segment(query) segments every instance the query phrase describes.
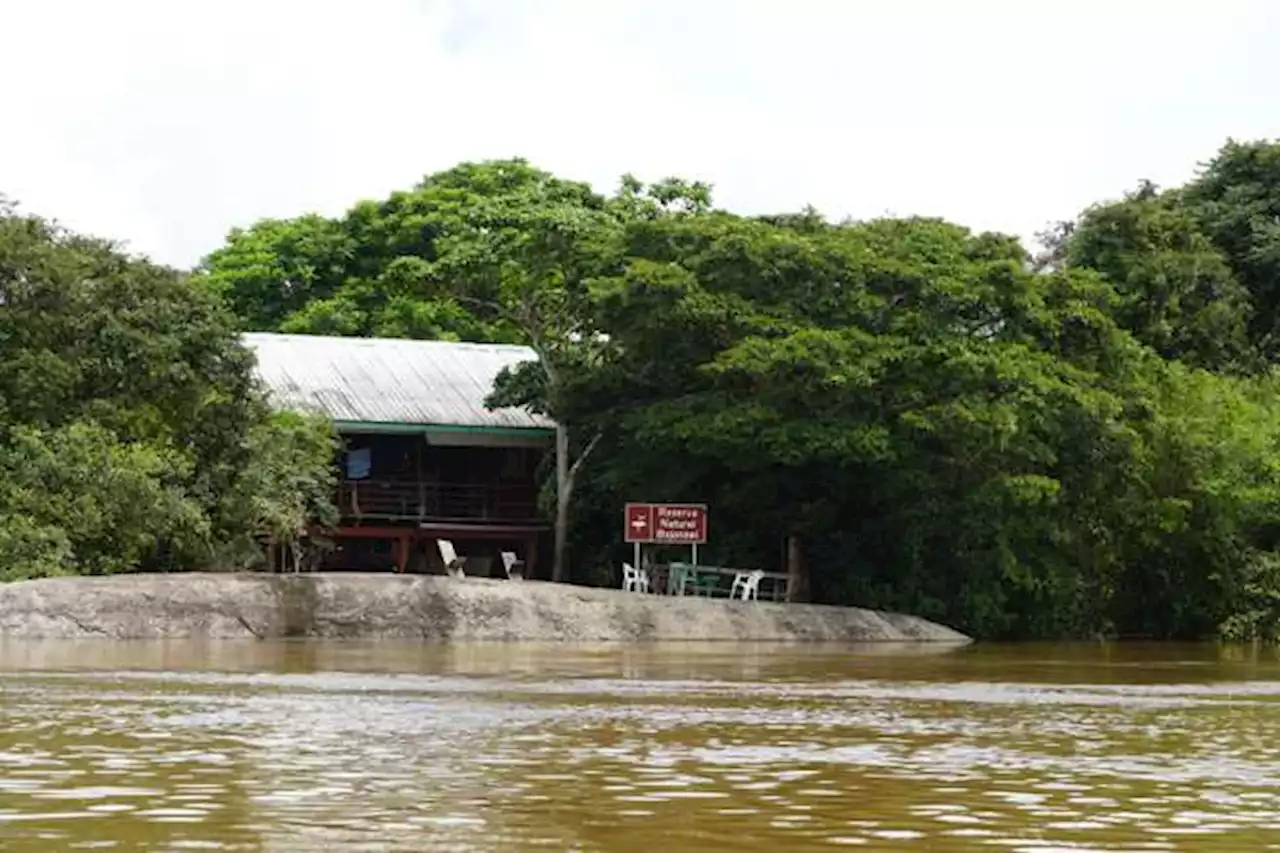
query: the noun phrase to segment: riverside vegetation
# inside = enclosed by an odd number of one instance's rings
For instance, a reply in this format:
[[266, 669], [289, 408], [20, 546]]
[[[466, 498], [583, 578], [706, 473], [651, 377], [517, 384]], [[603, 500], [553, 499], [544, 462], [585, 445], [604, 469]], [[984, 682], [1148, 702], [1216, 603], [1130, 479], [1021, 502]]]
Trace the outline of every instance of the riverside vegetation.
[[181, 274], [126, 255], [106, 242], [79, 236], [0, 201], [0, 581], [60, 575], [251, 566], [261, 559], [263, 539], [291, 539], [309, 518], [328, 522], [335, 474], [330, 469], [335, 440], [330, 425], [290, 413], [272, 413], [253, 379], [251, 355], [239, 345], [235, 319], [208, 291]]
[[268, 412], [234, 336], [239, 329], [529, 343], [541, 360], [500, 378], [490, 403], [536, 406], [562, 424], [545, 480], [547, 512], [557, 520], [556, 579], [592, 582], [591, 568], [617, 559], [618, 506], [628, 498], [705, 501], [714, 507], [714, 559], [732, 565], [776, 565], [786, 536], [800, 542], [812, 601], [912, 612], [984, 638], [1079, 637], [1101, 634], [1277, 639], [1280, 626], [1280, 143], [1228, 143], [1186, 186], [1162, 190], [1148, 184], [1051, 228], [1035, 255], [1013, 238], [924, 217], [831, 223], [815, 211], [749, 218], [714, 208], [708, 186], [673, 179], [647, 186], [628, 176], [610, 196], [515, 160], [464, 164], [335, 218], [309, 215], [239, 228], [190, 275], [165, 270], [7, 207], [0, 236], [0, 571], [7, 577], [252, 564], [255, 537], [289, 537], [307, 517], [325, 522], [333, 438], [324, 424]]

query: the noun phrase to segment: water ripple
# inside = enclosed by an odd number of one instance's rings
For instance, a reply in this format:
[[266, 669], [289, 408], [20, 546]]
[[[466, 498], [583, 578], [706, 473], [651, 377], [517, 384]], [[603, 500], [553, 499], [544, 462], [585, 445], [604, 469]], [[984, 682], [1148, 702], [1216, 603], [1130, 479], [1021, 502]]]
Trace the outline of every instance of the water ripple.
[[[461, 675], [436, 672], [196, 672], [164, 668], [47, 672], [23, 670], [0, 675], [0, 849], [506, 851], [544, 850], [685, 851], [861, 848], [868, 850], [1182, 851], [1277, 849], [1280, 826], [1280, 679], [1120, 684], [1088, 680], [1087, 661], [1069, 684], [992, 679], [990, 657], [918, 662], [930, 678], [865, 674], [866, 662], [825, 657], [815, 665], [799, 647], [737, 677], [663, 678], [660, 649], [646, 658], [647, 676], [602, 677], [597, 659], [580, 678], [564, 671]], [[673, 671], [687, 672], [689, 651], [673, 653]]]

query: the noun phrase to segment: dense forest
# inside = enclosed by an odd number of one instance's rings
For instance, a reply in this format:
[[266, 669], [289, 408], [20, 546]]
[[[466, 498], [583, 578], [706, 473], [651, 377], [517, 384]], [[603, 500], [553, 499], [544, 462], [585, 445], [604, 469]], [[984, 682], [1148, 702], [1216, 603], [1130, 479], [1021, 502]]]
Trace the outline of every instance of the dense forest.
[[236, 318], [210, 293], [179, 273], [127, 256], [108, 243], [71, 233], [0, 200], [0, 490], [0, 581], [58, 575], [157, 570], [254, 567], [262, 562], [264, 542], [293, 543], [309, 518], [324, 523], [331, 517], [333, 436], [330, 425], [293, 414], [271, 412], [253, 378], [251, 355], [239, 345]]
[[712, 560], [775, 567], [787, 536], [800, 541], [812, 600], [911, 611], [986, 638], [1118, 636], [1271, 638], [1280, 633], [1280, 143], [1228, 143], [1187, 185], [1163, 190], [1147, 183], [1051, 228], [1034, 254], [1016, 239], [926, 217], [833, 223], [815, 211], [753, 218], [715, 209], [709, 186], [673, 179], [648, 185], [626, 176], [612, 195], [551, 175], [521, 160], [464, 164], [335, 218], [309, 215], [239, 228], [189, 276], [157, 268], [8, 209], [0, 227], [0, 347], [0, 567], [10, 575], [206, 564], [218, 546], [296, 530], [299, 515], [322, 512], [324, 426], [267, 414], [232, 338], [236, 329], [522, 342], [539, 352], [540, 363], [501, 378], [490, 402], [536, 406], [563, 424], [558, 465], [547, 466], [547, 513], [563, 513], [565, 579], [595, 583], [617, 558], [620, 503], [629, 499], [705, 501], [713, 506]]

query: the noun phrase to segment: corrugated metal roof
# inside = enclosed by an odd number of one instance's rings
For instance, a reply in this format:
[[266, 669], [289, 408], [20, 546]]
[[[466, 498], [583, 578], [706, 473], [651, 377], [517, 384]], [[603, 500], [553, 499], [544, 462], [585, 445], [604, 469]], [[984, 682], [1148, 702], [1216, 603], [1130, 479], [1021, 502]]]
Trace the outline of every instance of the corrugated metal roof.
[[489, 411], [483, 404], [502, 368], [537, 359], [531, 348], [513, 345], [259, 333], [246, 333], [242, 340], [257, 354], [257, 372], [277, 406], [322, 412], [338, 423], [441, 426], [499, 429], [547, 429], [554, 422], [519, 407]]

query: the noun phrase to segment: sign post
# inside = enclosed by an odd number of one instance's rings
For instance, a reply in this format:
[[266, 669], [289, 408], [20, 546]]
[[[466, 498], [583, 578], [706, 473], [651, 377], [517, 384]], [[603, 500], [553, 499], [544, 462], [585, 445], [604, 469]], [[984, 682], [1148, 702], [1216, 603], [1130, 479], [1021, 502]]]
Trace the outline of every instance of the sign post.
[[706, 504], [657, 504], [632, 502], [626, 504], [624, 514], [624, 541], [635, 545], [636, 568], [640, 568], [641, 544], [686, 544], [691, 546], [693, 564], [698, 565], [698, 546], [706, 543], [708, 534], [708, 510]]
[[642, 544], [652, 541], [652, 526], [653, 514], [651, 505], [642, 503], [627, 503], [625, 509], [624, 542], [634, 543], [634, 565], [636, 569], [642, 569], [641, 554]]

